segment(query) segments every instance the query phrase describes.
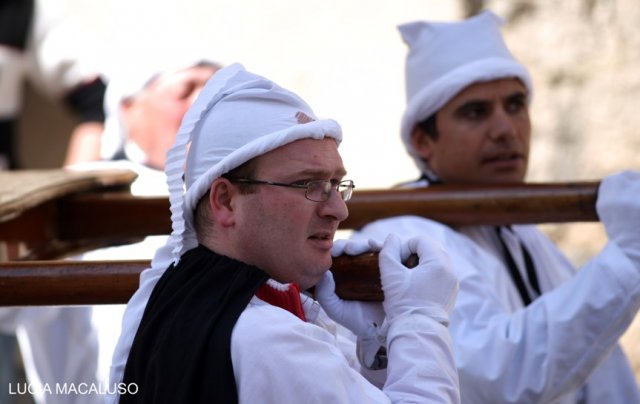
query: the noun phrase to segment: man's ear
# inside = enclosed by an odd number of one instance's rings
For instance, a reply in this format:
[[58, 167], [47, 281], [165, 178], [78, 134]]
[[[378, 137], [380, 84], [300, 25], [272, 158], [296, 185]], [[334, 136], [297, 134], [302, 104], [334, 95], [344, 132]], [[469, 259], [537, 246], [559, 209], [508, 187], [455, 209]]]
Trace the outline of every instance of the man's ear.
[[236, 187], [228, 180], [224, 178], [217, 178], [212, 184], [210, 188], [209, 199], [208, 203], [214, 219], [223, 227], [229, 227], [235, 224], [235, 216], [234, 207], [232, 202], [234, 197], [238, 191]]
[[413, 130], [411, 134], [410, 141], [412, 147], [423, 160], [427, 161], [431, 158], [433, 139], [418, 125], [416, 125]]

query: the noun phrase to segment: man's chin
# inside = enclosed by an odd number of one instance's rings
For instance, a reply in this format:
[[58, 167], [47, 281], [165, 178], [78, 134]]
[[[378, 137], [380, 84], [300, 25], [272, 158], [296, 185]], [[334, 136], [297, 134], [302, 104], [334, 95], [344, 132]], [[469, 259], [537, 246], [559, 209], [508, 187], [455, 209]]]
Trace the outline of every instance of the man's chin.
[[482, 172], [481, 176], [476, 178], [475, 183], [493, 184], [514, 183], [524, 183], [525, 173], [520, 170], [492, 170], [488, 172]]

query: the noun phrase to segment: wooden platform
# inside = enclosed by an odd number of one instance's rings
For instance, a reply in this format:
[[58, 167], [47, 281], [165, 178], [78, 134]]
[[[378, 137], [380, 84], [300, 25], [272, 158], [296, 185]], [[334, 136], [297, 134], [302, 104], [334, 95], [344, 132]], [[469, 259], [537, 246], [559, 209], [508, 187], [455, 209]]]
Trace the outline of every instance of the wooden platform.
[[65, 208], [65, 203], [70, 197], [83, 194], [110, 192], [123, 192], [129, 195], [129, 186], [137, 176], [133, 171], [122, 170], [71, 171], [59, 169], [51, 170], [0, 171], [0, 244], [0, 260], [38, 259], [59, 257], [82, 246], [76, 245], [76, 240], [66, 243], [60, 236], [67, 223], [61, 213]]

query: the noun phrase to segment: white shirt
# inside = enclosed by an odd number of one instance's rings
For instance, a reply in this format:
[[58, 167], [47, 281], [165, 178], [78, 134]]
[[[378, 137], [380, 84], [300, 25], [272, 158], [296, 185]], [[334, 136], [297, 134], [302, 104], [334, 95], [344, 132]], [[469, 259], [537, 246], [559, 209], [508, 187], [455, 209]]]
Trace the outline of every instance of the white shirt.
[[[302, 321], [291, 313], [254, 297], [238, 319], [231, 336], [231, 356], [240, 403], [352, 403], [356, 404], [414, 402], [459, 403], [458, 382], [454, 362], [451, 356], [451, 341], [447, 328], [430, 317], [420, 316], [394, 321], [387, 334], [390, 370], [387, 383], [381, 390], [361, 375], [355, 354], [354, 338], [348, 338], [344, 330], [328, 318], [317, 302], [302, 295], [303, 306], [307, 322]], [[144, 310], [146, 302], [142, 300], [146, 286], [151, 284], [155, 275], [151, 273], [127, 307], [131, 315]], [[115, 354], [111, 377], [111, 384], [121, 383], [128, 350]], [[138, 324], [125, 315], [123, 335], [134, 335]], [[415, 361], [415, 352], [430, 352], [421, 361]], [[109, 396], [106, 402], [117, 403], [118, 396]]]
[[460, 288], [450, 324], [456, 362], [460, 378], [462, 403], [578, 403], [583, 393], [587, 403], [638, 403], [640, 397], [633, 373], [617, 342], [632, 321], [640, 305], [640, 272], [614, 244], [610, 243], [599, 255], [577, 272], [551, 241], [533, 226], [514, 226], [514, 230], [521, 238], [533, 257], [543, 294], [525, 308], [497, 249], [489, 247], [489, 228], [468, 228], [460, 232], [433, 221], [419, 217], [405, 216], [374, 222], [354, 234], [354, 238], [383, 240], [390, 231], [409, 237], [427, 233], [439, 239], [453, 260], [453, 268], [460, 280]]
[[[390, 366], [396, 366], [394, 375], [390, 375], [386, 385], [381, 390], [365, 379], [349, 359], [355, 353], [355, 347], [347, 345], [348, 353], [340, 349], [341, 332], [335, 332], [335, 325], [321, 310], [316, 319], [308, 317], [308, 322], [304, 322], [285, 310], [271, 305], [254, 297], [237, 322], [232, 334], [231, 345], [231, 355], [240, 403], [351, 403], [444, 402], [451, 403], [458, 402], [457, 378], [448, 377], [456, 372], [451, 358], [447, 354], [451, 349], [447, 328], [430, 318], [416, 318], [390, 326], [387, 339], [390, 349]], [[419, 362], [414, 360], [415, 348], [420, 346], [431, 353]], [[408, 340], [417, 341], [416, 345]]]

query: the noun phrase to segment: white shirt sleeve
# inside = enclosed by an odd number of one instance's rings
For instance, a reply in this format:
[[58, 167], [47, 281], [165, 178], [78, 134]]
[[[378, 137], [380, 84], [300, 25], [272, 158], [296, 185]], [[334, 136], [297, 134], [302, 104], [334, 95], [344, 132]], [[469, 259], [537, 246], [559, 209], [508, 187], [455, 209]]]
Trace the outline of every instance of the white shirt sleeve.
[[[391, 388], [380, 390], [370, 383], [358, 372], [351, 367], [336, 344], [335, 336], [318, 326], [304, 322], [284, 310], [267, 304], [255, 298], [241, 315], [232, 333], [231, 352], [240, 403], [272, 402], [277, 403], [295, 403], [299, 402], [323, 404], [328, 403], [387, 403], [416, 402], [406, 400], [411, 394], [420, 393], [420, 402], [452, 402], [441, 388], [440, 379], [443, 372], [455, 372], [452, 357], [448, 369], [443, 369], [439, 366], [432, 366], [437, 362], [426, 361], [420, 367], [423, 372], [408, 372], [395, 380], [399, 382]], [[389, 332], [400, 338], [411, 338], [400, 325], [395, 332]], [[435, 331], [428, 340], [439, 339], [443, 336]], [[414, 361], [406, 350], [402, 360]], [[452, 386], [449, 380], [449, 387], [457, 393], [457, 378], [455, 378], [456, 385]], [[450, 350], [445, 338], [444, 345]], [[442, 327], [434, 321], [433, 324]]]

